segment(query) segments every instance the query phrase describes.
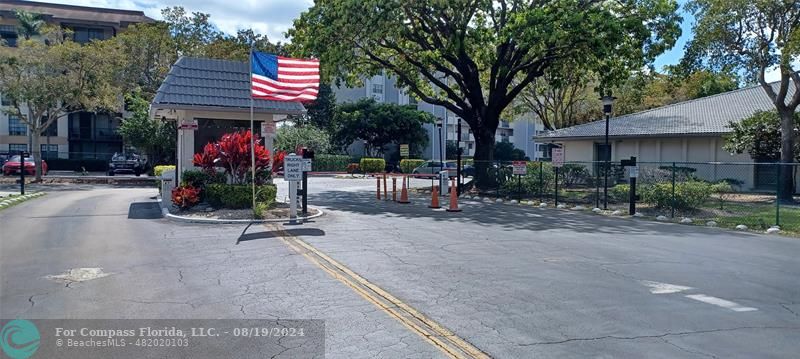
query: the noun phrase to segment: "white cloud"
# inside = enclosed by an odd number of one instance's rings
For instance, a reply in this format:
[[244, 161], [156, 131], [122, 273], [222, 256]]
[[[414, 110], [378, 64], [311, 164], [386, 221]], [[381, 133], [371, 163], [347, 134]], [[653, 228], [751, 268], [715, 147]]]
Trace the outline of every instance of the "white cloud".
[[144, 11], [147, 16], [157, 19], [161, 19], [160, 10], [166, 7], [182, 6], [189, 12], [201, 12], [210, 14], [210, 20], [219, 30], [232, 35], [239, 29], [251, 28], [258, 33], [266, 34], [272, 42], [286, 42], [283, 33], [291, 27], [292, 21], [313, 4], [312, 0], [167, 0], [44, 0], [53, 3]]

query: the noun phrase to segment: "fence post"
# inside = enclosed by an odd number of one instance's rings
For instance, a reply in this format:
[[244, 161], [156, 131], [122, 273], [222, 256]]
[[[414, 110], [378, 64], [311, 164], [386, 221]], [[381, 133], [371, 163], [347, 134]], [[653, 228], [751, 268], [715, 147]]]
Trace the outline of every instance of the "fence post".
[[599, 208], [600, 206], [600, 191], [599, 186], [600, 174], [599, 167], [596, 162], [595, 164], [594, 162], [596, 176], [595, 177], [595, 184], [596, 190], [595, 197], [595, 208]]
[[554, 167], [555, 176], [554, 193], [555, 205], [557, 208], [558, 204], [558, 187], [559, 171], [559, 167]]
[[675, 218], [675, 197], [676, 175], [676, 165], [674, 161], [672, 164], [671, 192], [671, 218]]
[[779, 161], [777, 165], [776, 193], [775, 202], [776, 204], [775, 223], [776, 226], [780, 226], [780, 203], [781, 181], [781, 175], [782, 165]]
[[539, 174], [539, 187], [538, 185], [539, 190], [540, 202], [544, 202], [543, 193], [544, 195], [543, 184], [543, 161], [540, 160], [539, 165], [540, 163], [539, 169], [540, 173]]

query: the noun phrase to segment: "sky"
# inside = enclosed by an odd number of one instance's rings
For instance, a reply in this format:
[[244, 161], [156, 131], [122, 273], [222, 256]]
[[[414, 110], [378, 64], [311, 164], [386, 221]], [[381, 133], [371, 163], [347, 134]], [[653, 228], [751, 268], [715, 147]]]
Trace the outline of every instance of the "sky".
[[[235, 34], [238, 29], [251, 28], [258, 33], [267, 35], [271, 42], [285, 42], [284, 33], [291, 27], [293, 19], [313, 4], [313, 0], [37, 0], [46, 2], [144, 11], [147, 16], [156, 19], [161, 19], [160, 10], [166, 7], [175, 6], [183, 6], [188, 12], [201, 12], [210, 14], [210, 21], [220, 30], [229, 34]], [[691, 14], [683, 11], [683, 6], [687, 0], [677, 0], [681, 7], [681, 14], [684, 19], [682, 23], [682, 35], [674, 47], [657, 58], [655, 62], [656, 69], [661, 70], [663, 66], [678, 63], [683, 54], [685, 44], [691, 39], [694, 20]], [[778, 79], [777, 72], [773, 71], [767, 75], [768, 80]]]

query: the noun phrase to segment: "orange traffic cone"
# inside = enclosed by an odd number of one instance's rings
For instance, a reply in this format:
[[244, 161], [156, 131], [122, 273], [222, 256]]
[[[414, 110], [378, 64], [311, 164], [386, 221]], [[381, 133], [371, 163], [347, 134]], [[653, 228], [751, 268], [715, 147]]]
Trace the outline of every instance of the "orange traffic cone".
[[377, 200], [380, 200], [381, 198], [381, 192], [380, 179], [381, 178], [376, 176], [377, 184], [377, 190], [376, 194], [377, 196]]
[[446, 211], [451, 212], [459, 212], [462, 210], [458, 208], [457, 190], [455, 181], [452, 181], [452, 185], [450, 188], [450, 204], [449, 208], [446, 209]]
[[401, 197], [398, 203], [405, 204], [411, 203], [410, 202], [408, 198], [408, 192], [406, 184], [407, 176], [404, 176], [402, 182]]
[[384, 198], [385, 200], [389, 200], [388, 196], [387, 185], [387, 176], [385, 172], [383, 175], [383, 184]]
[[395, 202], [397, 202], [397, 196], [396, 185], [397, 179], [398, 178], [394, 177], [392, 179], [392, 200]]
[[437, 209], [442, 207], [439, 204], [439, 197], [438, 186], [433, 186], [433, 189], [431, 193], [432, 194], [431, 203], [431, 204], [427, 207]]

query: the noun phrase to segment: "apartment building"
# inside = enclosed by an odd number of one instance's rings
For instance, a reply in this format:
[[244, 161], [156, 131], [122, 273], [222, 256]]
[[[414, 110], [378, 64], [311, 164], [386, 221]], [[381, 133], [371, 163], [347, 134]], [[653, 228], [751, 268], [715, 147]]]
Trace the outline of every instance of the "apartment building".
[[[398, 87], [395, 79], [384, 73], [364, 80], [364, 85], [356, 88], [342, 87], [333, 87], [338, 103], [351, 102], [364, 98], [371, 97], [379, 102], [403, 105], [416, 105], [419, 110], [429, 112], [439, 119], [443, 129], [440, 142], [437, 125], [431, 124], [425, 126], [429, 136], [428, 146], [422, 151], [423, 159], [440, 159], [440, 153], [446, 158], [446, 141], [455, 141], [458, 137], [457, 132], [459, 117], [442, 106], [434, 105], [421, 101], [417, 101], [414, 97]], [[527, 156], [532, 159], [541, 158], [547, 155], [545, 146], [535, 143], [534, 136], [543, 129], [541, 122], [534, 116], [526, 115], [512, 122], [508, 121], [501, 121], [494, 137], [497, 142], [513, 142], [515, 147], [525, 151]], [[475, 152], [475, 141], [469, 126], [462, 120], [462, 133], [460, 145], [463, 149], [463, 156], [473, 156]], [[355, 143], [349, 149], [350, 154], [363, 154], [363, 144]]]
[[[0, 37], [4, 42], [5, 46], [16, 47], [22, 36], [19, 32], [19, 24], [15, 12], [19, 10], [37, 14], [48, 24], [70, 29], [75, 42], [83, 44], [93, 40], [104, 40], [114, 36], [132, 24], [155, 21], [141, 11], [137, 11], [66, 5], [16, 0], [2, 0], [0, 4]], [[60, 118], [45, 131], [40, 138], [41, 150], [44, 158], [108, 158], [115, 152], [121, 152], [123, 144], [121, 136], [117, 132], [120, 122], [120, 114], [77, 112]], [[11, 152], [29, 149], [28, 127], [17, 117], [0, 112], [0, 152]], [[1, 105], [8, 106], [9, 102], [0, 95]]]

